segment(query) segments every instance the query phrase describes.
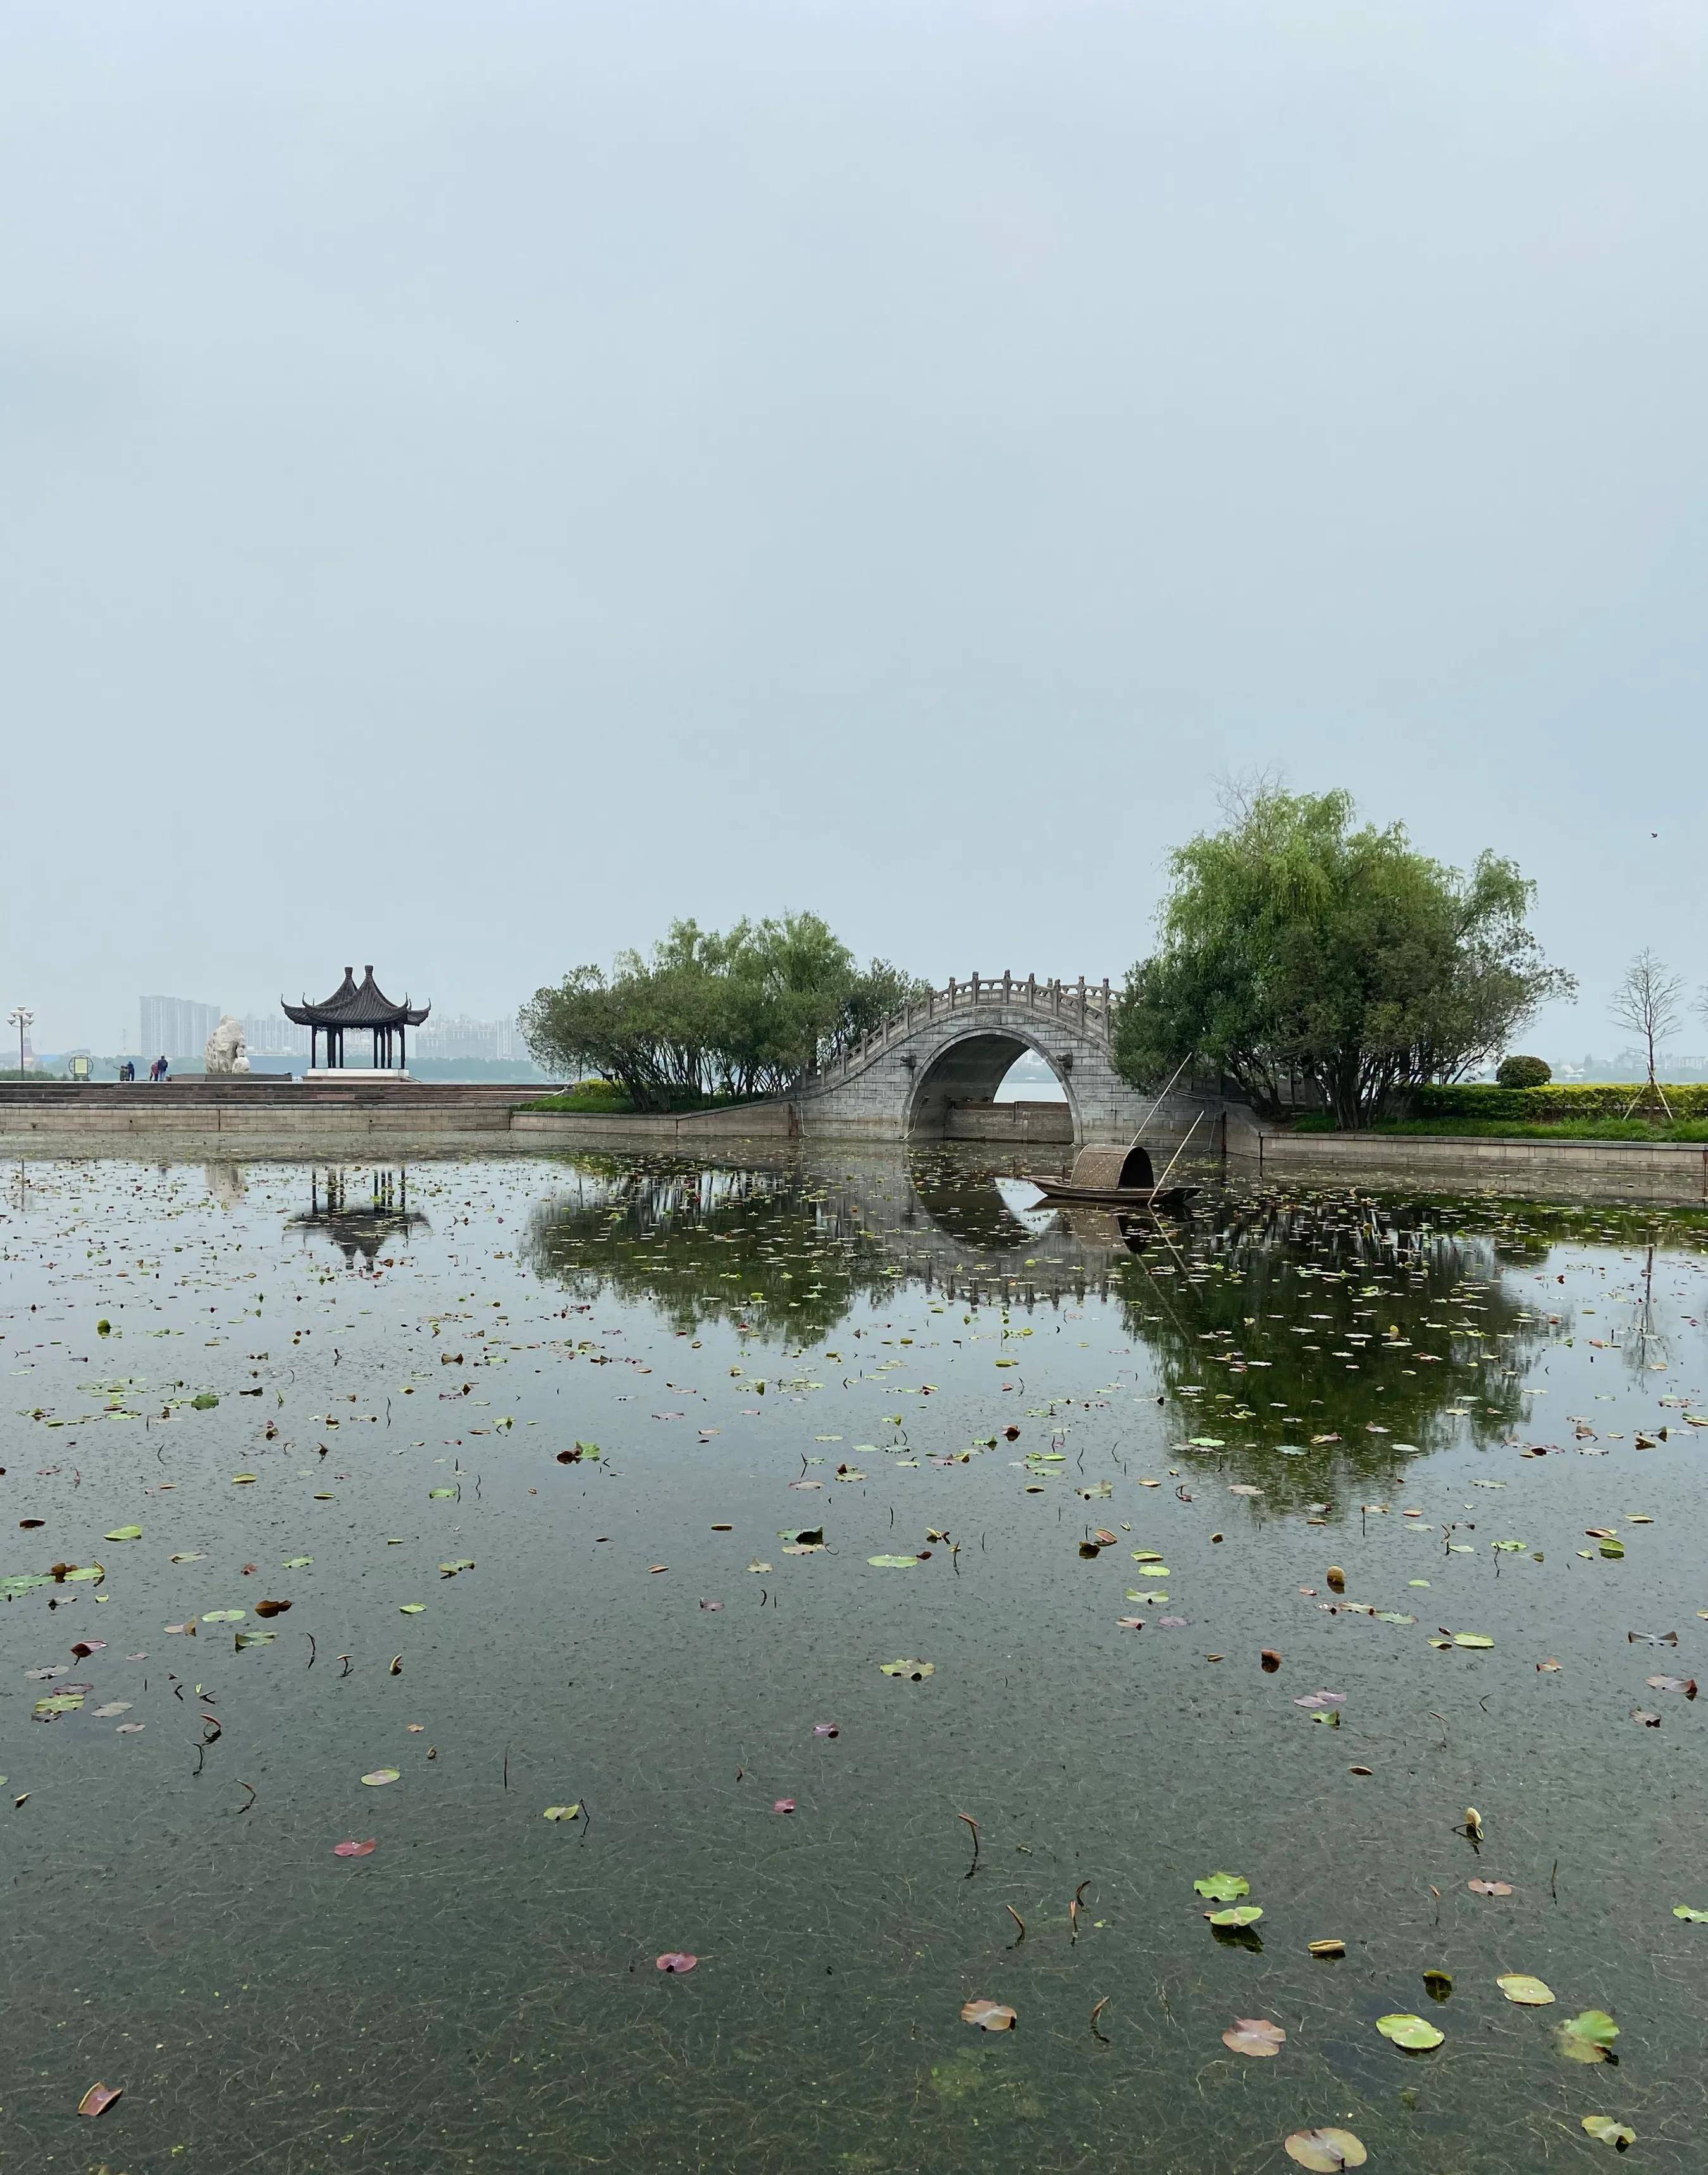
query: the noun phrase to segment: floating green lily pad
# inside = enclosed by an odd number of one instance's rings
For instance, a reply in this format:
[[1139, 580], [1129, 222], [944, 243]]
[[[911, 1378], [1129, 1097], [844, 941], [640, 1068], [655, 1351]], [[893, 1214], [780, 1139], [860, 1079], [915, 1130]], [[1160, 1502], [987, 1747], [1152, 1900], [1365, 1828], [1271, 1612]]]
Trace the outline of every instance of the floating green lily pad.
[[1391, 2013], [1377, 2019], [1377, 2030], [1393, 2043], [1408, 2052], [1428, 2051], [1443, 2043], [1445, 2034], [1421, 2017], [1411, 2013]]
[[1612, 2017], [1604, 2011], [1591, 2009], [1562, 2022], [1559, 2029], [1559, 2051], [1567, 2058], [1588, 2065], [1608, 2061], [1613, 2042], [1619, 2034], [1619, 2027]]

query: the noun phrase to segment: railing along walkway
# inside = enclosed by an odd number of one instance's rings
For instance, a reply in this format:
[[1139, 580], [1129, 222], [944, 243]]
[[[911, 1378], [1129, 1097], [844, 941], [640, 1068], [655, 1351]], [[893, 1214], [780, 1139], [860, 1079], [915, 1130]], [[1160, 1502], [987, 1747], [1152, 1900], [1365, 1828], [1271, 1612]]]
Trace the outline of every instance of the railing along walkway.
[[946, 1016], [976, 1013], [979, 1007], [1021, 1006], [1053, 1020], [1065, 1022], [1109, 1044], [1112, 1034], [1113, 1002], [1109, 979], [1089, 984], [1082, 975], [1073, 984], [1029, 975], [1023, 981], [1006, 971], [1000, 978], [986, 978], [975, 973], [966, 983], [952, 979], [946, 987], [911, 1002], [830, 1061], [803, 1076], [798, 1086], [804, 1092], [821, 1091], [840, 1084], [921, 1028]]

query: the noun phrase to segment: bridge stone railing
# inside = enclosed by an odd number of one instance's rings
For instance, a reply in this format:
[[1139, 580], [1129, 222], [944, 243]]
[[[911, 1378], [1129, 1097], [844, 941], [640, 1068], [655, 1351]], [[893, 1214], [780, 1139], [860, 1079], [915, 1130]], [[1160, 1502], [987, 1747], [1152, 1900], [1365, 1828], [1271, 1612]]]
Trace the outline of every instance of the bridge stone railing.
[[1072, 1022], [1082, 1033], [1111, 1045], [1114, 1004], [1108, 978], [1089, 984], [1082, 975], [1073, 983], [1029, 975], [1022, 979], [1006, 971], [1000, 978], [974, 974], [965, 983], [951, 979], [945, 988], [914, 1001], [860, 1039], [843, 1049], [828, 1065], [810, 1070], [797, 1083], [798, 1092], [821, 1092], [841, 1083], [922, 1027], [953, 1016], [974, 1017], [980, 1006], [1024, 1007], [1045, 1020]]

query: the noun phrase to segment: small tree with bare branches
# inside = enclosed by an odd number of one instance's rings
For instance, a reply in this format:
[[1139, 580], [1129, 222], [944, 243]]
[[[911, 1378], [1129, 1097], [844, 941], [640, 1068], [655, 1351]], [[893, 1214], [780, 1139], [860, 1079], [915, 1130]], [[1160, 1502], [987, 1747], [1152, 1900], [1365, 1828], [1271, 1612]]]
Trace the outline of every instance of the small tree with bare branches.
[[[1639, 1035], [1646, 1056], [1646, 1092], [1656, 1097], [1670, 1123], [1673, 1115], [1656, 1073], [1656, 1047], [1667, 1040], [1679, 1025], [1679, 998], [1683, 987], [1682, 977], [1673, 974], [1646, 946], [1634, 959], [1621, 982], [1616, 987], [1609, 1012], [1613, 1022]], [[1627, 1107], [1627, 1117], [1644, 1098], [1641, 1093]]]

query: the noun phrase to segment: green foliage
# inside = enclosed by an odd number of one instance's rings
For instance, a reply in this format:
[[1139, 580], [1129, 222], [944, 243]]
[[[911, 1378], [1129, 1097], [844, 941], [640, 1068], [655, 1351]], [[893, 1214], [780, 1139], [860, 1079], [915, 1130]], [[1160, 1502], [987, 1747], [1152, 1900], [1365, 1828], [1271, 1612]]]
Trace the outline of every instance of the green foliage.
[[691, 920], [676, 922], [648, 960], [637, 952], [620, 953], [610, 978], [594, 965], [577, 968], [557, 989], [542, 988], [519, 1016], [524, 1037], [539, 1062], [573, 1071], [588, 1066], [626, 1091], [635, 1110], [653, 1111], [778, 1093], [813, 1065], [822, 1063], [925, 987], [881, 960], [859, 970], [852, 954], [816, 914], [801, 914], [738, 925], [726, 935], [702, 930]]
[[632, 1112], [633, 1104], [628, 1091], [617, 1082], [599, 1079], [582, 1080], [563, 1093], [539, 1098], [518, 1107], [527, 1110], [599, 1115], [620, 1115]]
[[[1633, 1105], [1656, 1113], [1646, 1083], [1554, 1082], [1523, 1090], [1478, 1083], [1423, 1086], [1412, 1091], [1407, 1109], [1412, 1119], [1462, 1118], [1532, 1124], [1564, 1120], [1622, 1120]], [[1666, 1098], [1678, 1120], [1708, 1119], [1708, 1082], [1665, 1084]]]
[[1544, 999], [1570, 990], [1571, 978], [1547, 965], [1524, 920], [1534, 892], [1512, 862], [1484, 853], [1467, 877], [1413, 850], [1402, 827], [1353, 828], [1353, 803], [1345, 792], [1298, 796], [1266, 789], [1250, 798], [1224, 831], [1197, 837], [1171, 856], [1173, 887], [1162, 911], [1160, 949], [1130, 972], [1116, 1022], [1116, 1060], [1128, 1078], [1153, 1087], [1190, 1056], [1232, 1077], [1261, 1111], [1276, 1111], [1290, 1075], [1310, 1082], [1342, 1126], [1365, 1124], [1400, 1092], [1429, 1079], [1453, 1077], [1503, 1047]]
[[1552, 1069], [1545, 1060], [1533, 1055], [1513, 1055], [1504, 1059], [1497, 1070], [1496, 1079], [1500, 1087], [1510, 1089], [1531, 1089], [1547, 1085], [1553, 1078]]

